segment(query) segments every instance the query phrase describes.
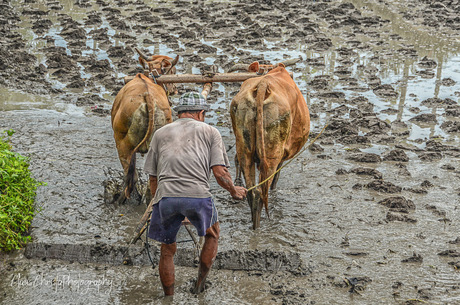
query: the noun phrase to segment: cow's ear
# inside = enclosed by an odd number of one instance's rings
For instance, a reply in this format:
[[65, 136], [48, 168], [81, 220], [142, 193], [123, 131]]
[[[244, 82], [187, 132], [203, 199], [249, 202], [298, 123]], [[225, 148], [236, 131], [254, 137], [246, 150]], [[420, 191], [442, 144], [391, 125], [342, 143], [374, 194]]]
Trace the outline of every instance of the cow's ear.
[[171, 64], [167, 59], [163, 59], [161, 62], [161, 66], [163, 70], [164, 69], [171, 65]]
[[248, 68], [248, 72], [258, 72], [260, 68], [259, 63], [260, 62], [256, 61], [252, 63]]
[[285, 68], [285, 65], [283, 63], [279, 63], [278, 62], [277, 67], [281, 67]]

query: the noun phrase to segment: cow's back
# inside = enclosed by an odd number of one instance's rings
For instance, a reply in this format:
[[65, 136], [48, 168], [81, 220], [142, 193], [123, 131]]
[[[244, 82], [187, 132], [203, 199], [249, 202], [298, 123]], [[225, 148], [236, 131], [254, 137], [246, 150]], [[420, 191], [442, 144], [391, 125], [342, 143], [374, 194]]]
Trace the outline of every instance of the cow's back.
[[[284, 160], [289, 159], [296, 155], [307, 141], [310, 129], [310, 117], [308, 107], [304, 98], [300, 90], [288, 73], [283, 67], [280, 67], [272, 70], [273, 74], [268, 73], [266, 77], [270, 79], [270, 84], [276, 89], [272, 90], [276, 93], [276, 103], [283, 104], [285, 108], [289, 104], [289, 112], [291, 129], [289, 133], [289, 137], [285, 145], [285, 153]], [[285, 100], [281, 102], [284, 98]]]
[[[284, 142], [285, 159], [289, 159], [297, 153], [305, 143], [308, 137], [310, 125], [309, 111], [306, 103], [299, 89], [287, 71], [282, 66], [271, 71], [266, 75], [246, 80], [242, 85], [240, 90], [233, 100], [230, 107], [231, 113], [233, 130], [242, 136], [245, 144], [249, 150], [255, 151], [256, 107], [256, 99], [257, 91], [261, 83], [264, 82], [268, 85], [269, 91], [263, 103], [263, 117], [266, 140], [265, 143], [265, 148], [269, 150], [280, 141]], [[276, 130], [272, 133], [270, 130]]]
[[[115, 98], [111, 113], [112, 125], [114, 132], [125, 133], [129, 132], [131, 136], [137, 138], [146, 134], [149, 119], [146, 99], [151, 98], [153, 103], [154, 111], [154, 130], [158, 129], [171, 121], [171, 111], [168, 99], [163, 88], [153, 83], [144, 75], [138, 74], [135, 78], [126, 84], [119, 92]], [[140, 140], [133, 140], [133, 142], [139, 142]]]
[[155, 84], [144, 75], [138, 74], [134, 79], [129, 82], [120, 90], [115, 99], [111, 112], [112, 126], [114, 133], [114, 137], [121, 162], [126, 172], [127, 165], [136, 147], [139, 145], [137, 151], [141, 153], [146, 153], [152, 136], [155, 130], [172, 121], [172, 113], [169, 102], [164, 90], [161, 86]]

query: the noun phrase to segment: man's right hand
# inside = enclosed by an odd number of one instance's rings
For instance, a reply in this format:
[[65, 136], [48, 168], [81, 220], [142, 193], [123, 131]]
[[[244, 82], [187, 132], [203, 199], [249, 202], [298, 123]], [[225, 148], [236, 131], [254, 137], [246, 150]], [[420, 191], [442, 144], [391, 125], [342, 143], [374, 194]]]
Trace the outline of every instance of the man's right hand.
[[247, 191], [248, 192], [246, 188], [239, 186], [235, 186], [234, 188], [234, 192], [231, 193], [232, 198], [238, 200], [244, 200], [247, 195]]
[[243, 187], [238, 186], [234, 186], [233, 182], [232, 181], [231, 176], [228, 170], [225, 166], [220, 165], [212, 166], [212, 170], [215, 177], [219, 185], [228, 191], [229, 191], [232, 197], [237, 200], [242, 200], [246, 197], [247, 193], [247, 189]]

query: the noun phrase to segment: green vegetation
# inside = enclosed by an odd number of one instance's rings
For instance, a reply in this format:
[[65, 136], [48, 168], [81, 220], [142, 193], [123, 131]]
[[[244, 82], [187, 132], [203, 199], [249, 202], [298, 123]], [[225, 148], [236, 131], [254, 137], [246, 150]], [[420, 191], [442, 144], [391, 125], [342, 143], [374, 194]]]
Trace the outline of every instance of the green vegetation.
[[6, 136], [0, 135], [0, 250], [9, 251], [14, 249], [18, 249], [26, 243], [31, 237], [27, 235], [28, 229], [35, 213], [34, 202], [37, 187], [42, 184], [31, 177], [31, 173], [29, 169], [29, 159], [11, 151], [10, 139], [14, 132], [13, 130], [6, 130]]

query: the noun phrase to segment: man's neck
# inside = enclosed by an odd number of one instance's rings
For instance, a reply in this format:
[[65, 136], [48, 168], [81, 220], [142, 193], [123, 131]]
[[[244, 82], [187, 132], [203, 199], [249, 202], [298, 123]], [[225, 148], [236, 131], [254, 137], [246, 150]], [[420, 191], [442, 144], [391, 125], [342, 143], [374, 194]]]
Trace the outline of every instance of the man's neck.
[[180, 118], [178, 119], [187, 118], [191, 118], [196, 120], [197, 118], [197, 116], [191, 113], [181, 113], [178, 117]]
[[190, 118], [199, 121], [204, 122], [204, 115], [202, 119], [200, 117], [202, 116], [198, 113], [194, 113], [184, 112], [186, 113], [181, 113], [178, 117], [179, 119]]

